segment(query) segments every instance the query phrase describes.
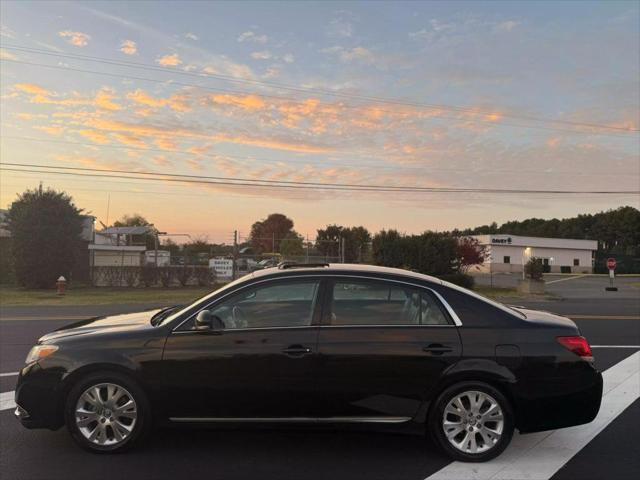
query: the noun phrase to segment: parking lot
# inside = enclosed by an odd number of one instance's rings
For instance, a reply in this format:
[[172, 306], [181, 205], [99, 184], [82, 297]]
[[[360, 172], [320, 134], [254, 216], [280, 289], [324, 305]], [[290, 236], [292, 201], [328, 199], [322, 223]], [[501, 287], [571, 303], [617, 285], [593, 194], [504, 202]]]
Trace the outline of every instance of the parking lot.
[[[113, 478], [114, 470], [135, 479], [175, 478], [194, 475], [225, 479], [266, 478], [291, 479], [361, 478], [374, 479], [567, 479], [637, 478], [640, 466], [635, 439], [640, 418], [640, 303], [637, 296], [623, 294], [616, 297], [580, 297], [572, 293], [560, 300], [529, 301], [528, 306], [553, 311], [573, 317], [593, 347], [597, 365], [605, 374], [605, 393], [600, 414], [592, 424], [556, 431], [517, 436], [502, 457], [484, 464], [462, 464], [451, 462], [422, 436], [360, 428], [321, 429], [283, 428], [240, 429], [224, 428], [193, 430], [172, 429], [155, 431], [146, 445], [129, 453], [111, 456], [102, 456], [84, 452], [75, 445], [65, 431], [27, 430], [21, 427], [12, 412], [15, 373], [20, 367], [28, 350], [41, 334], [77, 319], [81, 311], [45, 309], [3, 309], [0, 324], [1, 354], [0, 469], [6, 479], [67, 479], [72, 471], [77, 478]], [[557, 282], [567, 290], [579, 292], [580, 280]], [[591, 280], [586, 279], [582, 291], [591, 294]], [[128, 310], [141, 307], [123, 307]]]

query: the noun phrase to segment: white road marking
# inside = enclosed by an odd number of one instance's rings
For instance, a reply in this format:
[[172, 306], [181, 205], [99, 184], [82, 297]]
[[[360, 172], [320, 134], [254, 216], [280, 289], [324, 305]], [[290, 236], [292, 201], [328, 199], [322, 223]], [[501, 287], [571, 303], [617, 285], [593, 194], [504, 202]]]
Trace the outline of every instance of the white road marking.
[[11, 391], [9, 392], [4, 392], [0, 393], [0, 411], [11, 409], [15, 408], [16, 406], [14, 399], [15, 391]]
[[590, 345], [592, 349], [593, 348], [612, 348], [631, 349], [640, 349], [640, 345]]
[[0, 373], [0, 377], [6, 377], [15, 376], [19, 375], [19, 372], [9, 372], [7, 373]]
[[551, 284], [564, 281], [572, 280], [585, 277], [586, 276], [588, 276], [588, 274], [584, 274], [580, 275], [569, 277], [559, 279], [555, 280], [545, 281], [546, 284]]
[[503, 454], [491, 461], [484, 463], [473, 463], [453, 462], [425, 480], [548, 480], [578, 452], [640, 396], [640, 352], [636, 352], [603, 373], [604, 380], [603, 397], [599, 414], [593, 422], [585, 425], [552, 431], [525, 435], [515, 434], [512, 443]]

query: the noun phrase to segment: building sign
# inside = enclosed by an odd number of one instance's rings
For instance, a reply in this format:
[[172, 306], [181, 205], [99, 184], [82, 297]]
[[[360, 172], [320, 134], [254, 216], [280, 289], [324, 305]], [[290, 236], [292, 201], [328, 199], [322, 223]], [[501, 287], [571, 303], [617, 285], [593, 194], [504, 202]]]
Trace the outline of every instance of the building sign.
[[233, 260], [226, 258], [214, 258], [209, 260], [209, 265], [215, 272], [217, 279], [231, 279], [233, 276]]
[[501, 238], [492, 237], [491, 239], [491, 243], [494, 244], [510, 244], [512, 243], [512, 239], [511, 237]]

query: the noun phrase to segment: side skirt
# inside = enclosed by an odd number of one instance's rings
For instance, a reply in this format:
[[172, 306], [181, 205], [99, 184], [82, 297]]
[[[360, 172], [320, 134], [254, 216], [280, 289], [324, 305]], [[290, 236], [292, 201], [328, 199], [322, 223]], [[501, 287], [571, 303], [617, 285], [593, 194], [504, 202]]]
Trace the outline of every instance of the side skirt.
[[170, 417], [169, 420], [175, 423], [373, 423], [396, 424], [409, 422], [412, 417], [394, 417], [386, 416], [384, 417], [321, 417], [317, 418], [311, 417], [271, 417], [253, 418], [231, 417]]

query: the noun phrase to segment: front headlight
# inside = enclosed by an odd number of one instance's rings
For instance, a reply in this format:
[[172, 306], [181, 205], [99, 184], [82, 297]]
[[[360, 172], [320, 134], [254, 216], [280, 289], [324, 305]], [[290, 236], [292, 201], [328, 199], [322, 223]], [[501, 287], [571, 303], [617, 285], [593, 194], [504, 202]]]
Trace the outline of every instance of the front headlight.
[[58, 346], [52, 345], [35, 345], [30, 351], [24, 363], [29, 364], [35, 362], [44, 358], [50, 355], [58, 350]]

